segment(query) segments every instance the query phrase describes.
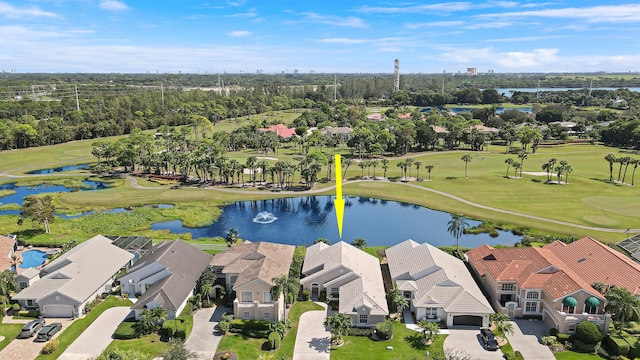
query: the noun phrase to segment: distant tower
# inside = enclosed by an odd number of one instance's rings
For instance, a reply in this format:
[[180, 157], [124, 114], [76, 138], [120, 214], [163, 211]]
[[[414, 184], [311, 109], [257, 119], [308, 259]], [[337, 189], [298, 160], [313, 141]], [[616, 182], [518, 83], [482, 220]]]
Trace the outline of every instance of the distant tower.
[[400, 81], [400, 74], [399, 63], [400, 63], [399, 59], [395, 59], [394, 64], [394, 92], [398, 92], [399, 91]]

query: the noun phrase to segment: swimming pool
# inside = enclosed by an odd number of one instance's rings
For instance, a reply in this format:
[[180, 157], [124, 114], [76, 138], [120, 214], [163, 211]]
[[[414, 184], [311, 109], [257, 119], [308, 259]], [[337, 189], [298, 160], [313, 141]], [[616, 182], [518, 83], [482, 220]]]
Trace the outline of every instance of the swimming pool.
[[43, 264], [47, 258], [47, 253], [43, 251], [39, 250], [29, 250], [22, 253], [22, 263], [18, 266], [21, 268], [31, 268], [39, 266]]

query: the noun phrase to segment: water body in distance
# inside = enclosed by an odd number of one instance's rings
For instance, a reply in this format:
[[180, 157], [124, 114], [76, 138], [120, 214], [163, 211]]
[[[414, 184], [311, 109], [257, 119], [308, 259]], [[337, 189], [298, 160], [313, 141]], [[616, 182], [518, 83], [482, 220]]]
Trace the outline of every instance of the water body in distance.
[[[318, 238], [328, 238], [332, 244], [339, 240], [333, 197], [329, 196], [304, 197], [238, 202], [222, 207], [223, 213], [217, 222], [209, 226], [198, 228], [186, 228], [179, 220], [157, 223], [151, 226], [155, 230], [168, 230], [174, 233], [191, 233], [193, 238], [224, 236], [229, 227], [237, 227], [241, 238], [253, 241], [265, 241], [297, 245], [311, 245]], [[391, 246], [410, 238], [420, 243], [425, 242], [438, 246], [455, 245], [455, 240], [447, 231], [447, 222], [452, 219], [449, 213], [438, 211], [415, 205], [364, 197], [347, 197], [345, 203], [343, 241], [350, 242], [359, 237], [365, 239], [369, 246]], [[499, 231], [498, 238], [492, 238], [488, 234], [464, 235], [460, 238], [460, 245], [466, 247], [476, 247], [486, 243], [492, 245], [512, 245], [522, 238], [506, 231]], [[468, 220], [470, 227], [477, 226], [481, 222]], [[278, 218], [271, 222], [256, 220]]]
[[64, 172], [79, 170], [86, 170], [90, 168], [91, 167], [87, 164], [80, 164], [76, 165], [72, 165], [52, 168], [33, 170], [26, 173], [28, 174], [44, 174]]
[[[0, 203], [5, 204], [16, 203], [14, 204], [22, 205], [25, 197], [32, 195], [35, 195], [43, 193], [70, 192], [75, 189], [59, 185], [49, 185], [43, 184], [35, 186], [19, 186], [14, 183], [0, 184], [0, 190], [13, 190], [15, 193], [0, 198]], [[86, 187], [78, 189], [81, 191], [96, 190], [108, 188], [107, 184], [102, 182], [92, 181], [81, 181]], [[15, 215], [20, 213], [19, 211], [11, 210], [0, 211], [0, 215]]]

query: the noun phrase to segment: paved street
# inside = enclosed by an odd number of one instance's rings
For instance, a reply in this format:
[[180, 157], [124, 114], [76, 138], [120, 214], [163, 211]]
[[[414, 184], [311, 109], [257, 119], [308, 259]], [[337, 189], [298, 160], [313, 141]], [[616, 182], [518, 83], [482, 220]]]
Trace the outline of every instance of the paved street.
[[185, 343], [185, 345], [189, 350], [197, 354], [199, 359], [211, 359], [215, 354], [222, 335], [216, 330], [214, 330], [220, 320], [223, 313], [228, 312], [232, 312], [232, 310], [226, 308], [216, 307], [214, 308], [202, 308], [193, 313], [194, 321], [192, 332]]
[[113, 334], [118, 326], [127, 316], [131, 311], [129, 307], [114, 307], [106, 310], [67, 348], [59, 358], [59, 360], [83, 360], [95, 358], [100, 355], [105, 348], [111, 343]]
[[323, 325], [325, 319], [327, 315], [326, 304], [316, 302], [325, 308], [325, 310], [311, 311], [306, 312], [301, 315], [299, 322], [297, 335], [294, 350], [293, 360], [330, 360], [330, 348], [331, 334]]

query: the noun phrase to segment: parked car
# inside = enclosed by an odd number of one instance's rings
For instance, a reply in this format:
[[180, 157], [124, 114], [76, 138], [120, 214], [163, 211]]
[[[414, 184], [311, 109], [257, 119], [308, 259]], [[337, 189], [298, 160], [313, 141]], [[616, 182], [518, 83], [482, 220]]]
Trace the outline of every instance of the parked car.
[[45, 324], [45, 320], [41, 318], [40, 318], [33, 320], [24, 325], [24, 326], [18, 336], [18, 338], [28, 338], [34, 336]]
[[57, 332], [61, 330], [62, 326], [62, 324], [58, 322], [57, 322], [49, 324], [43, 327], [42, 328], [38, 333], [35, 341], [40, 342], [45, 342], [50, 340]]
[[488, 328], [484, 327], [480, 329], [480, 334], [483, 341], [487, 350], [493, 351], [497, 351], [499, 348], [497, 341], [494, 336], [493, 332]]

